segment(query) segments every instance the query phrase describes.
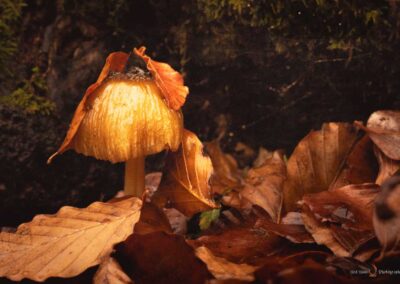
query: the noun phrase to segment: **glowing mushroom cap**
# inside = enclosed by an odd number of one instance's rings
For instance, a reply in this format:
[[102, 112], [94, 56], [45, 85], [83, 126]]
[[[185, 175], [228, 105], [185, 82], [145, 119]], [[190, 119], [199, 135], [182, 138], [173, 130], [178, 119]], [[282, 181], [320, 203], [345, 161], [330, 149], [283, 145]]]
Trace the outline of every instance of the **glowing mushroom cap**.
[[159, 152], [165, 149], [176, 151], [181, 141], [183, 126], [183, 120], [180, 109], [185, 102], [189, 89], [184, 84], [183, 77], [168, 64], [152, 60], [145, 52], [146, 48], [133, 49], [133, 53], [115, 52], [110, 54], [96, 82], [89, 86], [76, 110], [65, 138], [58, 150], [46, 161], [50, 163], [55, 156], [64, 152], [70, 148], [82, 154], [113, 162], [121, 162]]
[[183, 123], [181, 112], [169, 108], [164, 101], [159, 89], [152, 80], [121, 79], [117, 78], [109, 80], [97, 89], [90, 108], [83, 119], [71, 145], [76, 152], [102, 160], [107, 160], [113, 162], [122, 162], [127, 160], [160, 152], [166, 149], [177, 150], [182, 137]]

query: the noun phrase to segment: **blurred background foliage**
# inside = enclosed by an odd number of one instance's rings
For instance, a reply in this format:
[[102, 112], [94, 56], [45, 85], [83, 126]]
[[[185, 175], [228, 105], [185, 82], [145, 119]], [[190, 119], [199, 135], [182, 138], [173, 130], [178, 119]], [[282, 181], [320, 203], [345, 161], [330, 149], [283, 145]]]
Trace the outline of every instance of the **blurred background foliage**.
[[[58, 157], [50, 167], [45, 164], [47, 157], [58, 147], [64, 136], [75, 108], [88, 85], [95, 80], [108, 53], [118, 50], [129, 51], [136, 46], [145, 45], [153, 58], [168, 62], [183, 73], [191, 91], [184, 109], [186, 127], [198, 134], [203, 141], [220, 137], [224, 149], [240, 157], [243, 147], [238, 147], [239, 141], [255, 149], [261, 146], [271, 149], [284, 148], [288, 154], [300, 139], [312, 128], [319, 128], [324, 121], [342, 121], [365, 120], [371, 112], [377, 109], [399, 107], [400, 77], [399, 44], [400, 22], [400, 3], [395, 0], [380, 1], [342, 0], [197, 0], [101, 0], [0, 0], [0, 6], [0, 221], [0, 225], [15, 225], [39, 212], [52, 212], [64, 204], [83, 206], [96, 199], [108, 199], [121, 187], [123, 166], [105, 163], [70, 152]], [[147, 162], [148, 171], [160, 169], [162, 157], [155, 157]]]

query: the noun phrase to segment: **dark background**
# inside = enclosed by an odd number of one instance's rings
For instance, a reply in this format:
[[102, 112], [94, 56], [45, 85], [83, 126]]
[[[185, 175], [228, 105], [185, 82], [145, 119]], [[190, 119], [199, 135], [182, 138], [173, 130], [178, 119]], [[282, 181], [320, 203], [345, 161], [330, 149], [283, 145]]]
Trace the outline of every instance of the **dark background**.
[[[323, 122], [365, 120], [376, 109], [393, 109], [399, 107], [400, 57], [399, 53], [400, 17], [400, 4], [396, 1], [334, 0], [262, 0], [258, 1], [242, 0], [166, 0], [101, 0], [0, 0], [0, 225], [13, 226], [30, 219], [34, 214], [53, 212], [63, 205], [85, 206], [95, 200], [106, 200], [122, 187], [123, 164], [113, 165], [82, 156], [70, 151], [56, 158], [50, 166], [45, 165], [47, 157], [57, 149], [64, 137], [74, 110], [88, 85], [96, 80], [109, 52], [120, 50], [129, 52], [134, 47], [145, 45], [152, 58], [167, 62], [184, 74], [186, 83], [191, 91], [183, 110], [185, 117], [185, 126], [198, 134], [203, 141], [222, 137], [222, 148], [240, 157], [240, 150], [236, 146], [239, 141], [256, 150], [261, 146], [271, 149], [282, 148], [289, 154], [298, 141], [312, 129], [318, 129]], [[159, 170], [162, 165], [162, 155], [146, 161], [148, 170]]]

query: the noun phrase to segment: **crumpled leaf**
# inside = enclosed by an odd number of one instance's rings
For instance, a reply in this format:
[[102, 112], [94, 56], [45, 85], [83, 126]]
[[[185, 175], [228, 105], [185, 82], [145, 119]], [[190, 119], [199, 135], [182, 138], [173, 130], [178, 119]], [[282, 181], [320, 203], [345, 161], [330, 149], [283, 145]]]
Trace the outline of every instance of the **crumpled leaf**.
[[283, 184], [286, 178], [286, 165], [281, 152], [275, 151], [270, 158], [267, 159], [261, 167], [249, 169], [244, 185], [244, 188], [239, 192], [242, 197], [247, 200], [253, 205], [258, 205], [266, 211], [274, 222], [279, 222], [283, 199]]
[[173, 233], [168, 219], [162, 209], [153, 204], [148, 202], [144, 202], [141, 211], [140, 219], [135, 226], [135, 234], [147, 234], [153, 232], [159, 231], [163, 231], [169, 233]]
[[155, 232], [145, 235], [141, 235], [133, 234], [124, 242], [116, 246], [116, 252], [115, 256], [121, 265], [134, 282], [138, 284], [159, 283], [184, 283], [203, 284], [207, 278], [211, 278], [205, 264], [196, 257], [193, 248], [188, 245], [183, 236], [177, 235], [171, 235], [164, 232]]
[[375, 183], [380, 185], [387, 179], [394, 175], [400, 168], [400, 161], [390, 159], [380, 150], [376, 147], [374, 147], [374, 152], [379, 164], [379, 172], [377, 177]]
[[212, 164], [210, 158], [203, 155], [202, 148], [202, 144], [195, 134], [187, 130], [184, 130], [181, 146], [177, 152], [170, 152], [167, 158], [165, 170], [159, 188], [154, 195], [152, 201], [161, 208], [167, 207], [171, 207], [175, 208], [184, 214], [189, 217], [196, 213], [214, 208], [219, 208], [212, 198], [212, 191], [208, 183], [213, 170]]
[[379, 191], [379, 186], [372, 184], [362, 184], [360, 185], [350, 185], [340, 188], [314, 194], [304, 195], [302, 202], [302, 213], [303, 221], [307, 229], [312, 235], [317, 243], [325, 245], [333, 251], [337, 256], [351, 256], [360, 245], [368, 241], [374, 237], [372, 227], [373, 201]]
[[93, 279], [93, 284], [133, 284], [133, 281], [126, 274], [115, 259], [111, 257], [107, 257], [100, 265]]
[[208, 269], [214, 277], [218, 280], [231, 280], [252, 281], [255, 279], [253, 274], [257, 267], [246, 264], [238, 264], [230, 262], [223, 258], [214, 256], [211, 251], [202, 245], [201, 247], [196, 248], [195, 252], [197, 257], [201, 259], [207, 266]]
[[294, 243], [313, 243], [315, 242], [313, 238], [310, 234], [305, 228], [304, 224], [278, 224], [265, 219], [259, 219], [254, 226], [257, 228], [261, 228], [267, 231], [267, 232], [271, 232], [287, 239]]
[[184, 86], [184, 81], [182, 75], [178, 72], [174, 70], [171, 66], [165, 63], [159, 62], [153, 60], [147, 55], [145, 53], [146, 47], [141, 47], [138, 49], [134, 48], [134, 53], [140, 57], [147, 65], [148, 70], [150, 71], [154, 78], [156, 83], [162, 94], [166, 100], [167, 104], [170, 108], [175, 110], [179, 110], [184, 103], [189, 92], [188, 86]]
[[355, 125], [367, 132], [367, 133], [373, 141], [384, 154], [391, 159], [396, 160], [400, 160], [400, 111], [381, 110], [373, 113], [369, 118], [366, 127], [360, 122], [356, 121]]
[[232, 227], [228, 227], [221, 231], [208, 235], [204, 235], [194, 240], [188, 240], [188, 243], [194, 247], [198, 247], [205, 246], [217, 257], [223, 258], [230, 262], [239, 263], [246, 263], [252, 265], [257, 265], [270, 255], [273, 255], [282, 250], [282, 239], [274, 235], [270, 235], [266, 231], [259, 229], [255, 229], [250, 226], [236, 226]]
[[[331, 184], [335, 183], [336, 178], [340, 176], [341, 171], [346, 163], [346, 159], [349, 155], [357, 139], [357, 134], [355, 130], [351, 125], [344, 123], [328, 123], [323, 125], [321, 131], [313, 131], [300, 141], [288, 161], [287, 168], [287, 180], [284, 185], [284, 206], [287, 213], [296, 209], [296, 202], [300, 200], [303, 195], [309, 193], [314, 193], [330, 189]], [[348, 183], [353, 183], [349, 179]]]
[[211, 177], [210, 181], [213, 191], [220, 194], [224, 194], [228, 191], [241, 185], [241, 175], [236, 160], [230, 155], [222, 152], [218, 139], [211, 142], [205, 143], [205, 148], [211, 159], [213, 165], [214, 171]]
[[134, 225], [140, 218], [141, 199], [132, 197], [111, 203], [96, 202], [87, 207], [82, 209], [66, 206], [62, 208], [54, 215], [38, 215], [29, 223], [21, 224], [15, 233], [5, 232], [0, 232], [0, 275], [15, 281], [19, 281], [25, 277], [39, 282], [51, 277], [72, 277], [81, 273], [89, 267], [99, 264], [103, 258], [110, 253], [114, 244], [123, 241], [132, 233]]
[[58, 150], [53, 154], [49, 158], [47, 162], [49, 164], [55, 156], [64, 152], [69, 149], [71, 143], [86, 113], [87, 108], [90, 101], [93, 101], [93, 95], [95, 95], [95, 91], [107, 77], [111, 72], [121, 72], [124, 70], [129, 57], [129, 54], [122, 52], [114, 52], [107, 57], [106, 62], [96, 82], [89, 86], [86, 91], [81, 101], [76, 109], [69, 128], [65, 138]]

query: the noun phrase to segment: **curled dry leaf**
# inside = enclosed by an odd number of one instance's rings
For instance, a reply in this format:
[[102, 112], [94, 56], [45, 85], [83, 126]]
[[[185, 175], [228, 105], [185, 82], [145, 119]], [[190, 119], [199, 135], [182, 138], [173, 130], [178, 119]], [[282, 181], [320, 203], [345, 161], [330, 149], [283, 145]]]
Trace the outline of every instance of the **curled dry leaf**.
[[322, 192], [315, 194], [310, 194], [303, 197], [302, 215], [304, 224], [317, 243], [325, 245], [333, 251], [337, 256], [351, 256], [360, 246], [374, 237], [372, 227], [373, 201], [379, 191], [379, 187], [374, 184], [362, 184], [360, 185], [350, 185], [337, 189]]
[[394, 175], [400, 168], [400, 161], [390, 159], [380, 150], [376, 147], [374, 147], [374, 151], [379, 164], [379, 172], [377, 177], [375, 183], [380, 185], [387, 179]]
[[93, 284], [134, 284], [132, 280], [127, 276], [118, 263], [115, 259], [111, 257], [107, 257], [100, 265], [93, 279]]
[[86, 113], [87, 108], [90, 101], [93, 101], [93, 96], [95, 95], [95, 91], [107, 77], [111, 72], [121, 72], [124, 70], [129, 57], [129, 54], [122, 52], [114, 52], [107, 57], [106, 62], [96, 82], [89, 86], [86, 91], [75, 112], [69, 127], [68, 131], [64, 140], [59, 149], [48, 159], [47, 163], [51, 163], [52, 159], [57, 155], [62, 153], [68, 150], [74, 137], [77, 132], [80, 125]]
[[366, 128], [362, 123], [356, 121], [355, 125], [366, 131], [373, 141], [384, 154], [391, 159], [396, 160], [400, 160], [400, 111], [381, 110], [373, 113], [368, 120]]
[[177, 152], [170, 152], [167, 158], [165, 170], [159, 188], [154, 195], [152, 201], [160, 207], [171, 207], [175, 208], [184, 214], [189, 217], [196, 213], [207, 210], [211, 208], [218, 208], [218, 205], [213, 201], [211, 188], [209, 185], [209, 180], [213, 170], [212, 164], [210, 158], [203, 155], [202, 148], [202, 144], [195, 134], [187, 130], [184, 130], [181, 147]]
[[[287, 180], [284, 185], [284, 206], [287, 213], [296, 209], [296, 202], [300, 200], [304, 194], [320, 192], [329, 189], [331, 184], [335, 183], [336, 178], [340, 176], [340, 173], [346, 163], [346, 159], [350, 153], [357, 139], [357, 134], [355, 130], [351, 125], [344, 123], [329, 123], [324, 125], [320, 131], [313, 131], [300, 141], [290, 158], [287, 165]], [[350, 179], [348, 182], [353, 183]]]
[[143, 283], [146, 284], [151, 283], [155, 284], [160, 283], [184, 283], [203, 284], [207, 279], [211, 278], [205, 264], [196, 257], [193, 248], [186, 243], [184, 237], [179, 235], [171, 235], [164, 232], [156, 232], [145, 235], [141, 235], [133, 234], [124, 242], [116, 246], [116, 252], [115, 257], [134, 282], [139, 284]]
[[147, 55], [145, 53], [146, 47], [141, 47], [138, 49], [134, 48], [134, 53], [141, 58], [147, 65], [148, 70], [150, 71], [158, 87], [161, 91], [163, 95], [166, 100], [167, 104], [170, 108], [175, 110], [179, 110], [184, 103], [189, 92], [188, 86], [184, 86], [184, 81], [182, 75], [178, 72], [174, 70], [171, 66], [165, 63], [159, 62], [153, 60]]
[[246, 264], [238, 264], [230, 262], [223, 258], [214, 256], [211, 251], [202, 245], [201, 247], [196, 248], [195, 252], [197, 257], [203, 261], [207, 266], [208, 269], [214, 277], [218, 280], [231, 280], [252, 281], [255, 279], [253, 274], [257, 267]]
[[141, 211], [140, 219], [135, 226], [135, 234], [147, 234], [152, 232], [161, 231], [172, 233], [172, 230], [168, 219], [163, 210], [159, 208], [153, 204], [148, 202], [144, 202]]
[[80, 209], [66, 206], [62, 208], [54, 215], [38, 215], [31, 222], [20, 225], [15, 233], [0, 232], [0, 276], [4, 276], [15, 281], [19, 281], [25, 277], [36, 281], [43, 281], [50, 277], [72, 277], [79, 274], [92, 266], [99, 264], [103, 258], [111, 252], [113, 245], [124, 240], [132, 233], [134, 225], [138, 221], [140, 216], [141, 200], [137, 198], [130, 198], [110, 203], [95, 202], [86, 208]]
[[238, 193], [252, 205], [258, 205], [266, 211], [274, 222], [279, 222], [283, 199], [283, 184], [286, 178], [286, 165], [283, 158], [283, 154], [279, 151], [275, 151], [270, 158], [267, 159], [261, 167], [249, 169], [244, 185], [244, 188]]
[[213, 165], [214, 171], [210, 181], [212, 187], [214, 192], [221, 194], [223, 194], [232, 189], [241, 186], [241, 175], [236, 161], [231, 155], [223, 153], [219, 144], [219, 140], [215, 140], [205, 144], [205, 148], [211, 159]]

